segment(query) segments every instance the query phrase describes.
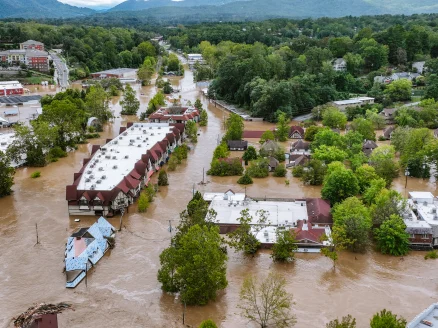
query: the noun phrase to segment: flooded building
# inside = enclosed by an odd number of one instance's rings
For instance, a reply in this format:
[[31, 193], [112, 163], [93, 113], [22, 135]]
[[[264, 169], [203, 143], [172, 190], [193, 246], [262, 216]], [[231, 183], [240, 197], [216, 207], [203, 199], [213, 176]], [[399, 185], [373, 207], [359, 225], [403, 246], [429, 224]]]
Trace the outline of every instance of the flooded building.
[[[0, 132], [0, 151], [6, 153], [7, 150], [14, 141], [15, 139], [15, 134], [13, 133], [9, 133], [1, 134]], [[21, 166], [25, 164], [26, 160], [26, 156], [24, 154], [21, 156], [21, 160], [17, 161], [11, 161], [10, 165], [14, 168], [20, 167]]]
[[[332, 222], [330, 212], [330, 206], [327, 208], [323, 207], [317, 199], [302, 199], [290, 200], [286, 199], [266, 200], [257, 200], [249, 198], [244, 198], [244, 200], [228, 199], [224, 199], [219, 196], [212, 199], [211, 203], [209, 208], [217, 212], [216, 223], [219, 227], [221, 234], [225, 234], [236, 230], [240, 224], [238, 219], [242, 216], [241, 212], [248, 209], [248, 215], [253, 218], [251, 224], [256, 237], [264, 248], [270, 248], [277, 241], [277, 232], [287, 230], [295, 234], [298, 242], [299, 251], [304, 252], [319, 252], [320, 248], [328, 245], [330, 242], [321, 242], [321, 236], [324, 235], [330, 236]], [[261, 224], [259, 220], [262, 215], [266, 215], [266, 222]], [[327, 202], [320, 200], [325, 204]]]
[[203, 196], [203, 198], [206, 202], [210, 202], [214, 200], [218, 200], [239, 201], [244, 201], [246, 197], [245, 193], [236, 193], [232, 190], [230, 189], [225, 192], [226, 193], [205, 192]]
[[[422, 230], [416, 234], [411, 234], [411, 238], [415, 238], [415, 240], [422, 240], [425, 244], [431, 242], [432, 247], [438, 247], [438, 200], [429, 192], [416, 192], [409, 192], [409, 196], [408, 203], [409, 207], [412, 211], [412, 225], [416, 220], [417, 224], [422, 226], [417, 228]], [[409, 220], [407, 226], [410, 223]], [[429, 236], [431, 232], [432, 236]]]
[[159, 109], [148, 117], [150, 122], [161, 123], [186, 123], [187, 121], [191, 121], [198, 122], [200, 115], [199, 111], [194, 107], [169, 106], [171, 107], [163, 107]]
[[4, 82], [0, 82], [0, 96], [19, 95], [25, 94], [24, 93], [24, 89], [21, 83], [17, 81], [2, 81]]
[[111, 246], [108, 238], [113, 237], [116, 230], [109, 222], [102, 217], [100, 217], [97, 222], [88, 228], [81, 228], [74, 232], [68, 239], [65, 252], [66, 286], [68, 288], [75, 288], [85, 277], [88, 270], [97, 264], [97, 263], [103, 256]]
[[167, 161], [169, 156], [177, 146], [181, 144], [184, 138], [184, 124], [152, 123], [128, 123], [128, 128], [120, 128], [120, 135], [109, 141], [103, 146], [94, 145], [92, 149], [92, 157], [84, 160], [82, 169], [74, 175], [74, 183], [66, 187], [66, 198], [70, 215], [97, 215], [110, 216], [133, 203], [139, 195], [142, 188], [147, 185], [152, 174], [160, 169]]

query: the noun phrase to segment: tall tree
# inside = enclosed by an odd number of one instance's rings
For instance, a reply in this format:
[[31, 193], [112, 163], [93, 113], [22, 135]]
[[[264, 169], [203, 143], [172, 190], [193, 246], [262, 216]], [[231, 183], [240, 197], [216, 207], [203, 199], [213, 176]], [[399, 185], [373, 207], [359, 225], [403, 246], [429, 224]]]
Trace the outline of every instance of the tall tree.
[[395, 256], [402, 256], [407, 254], [409, 250], [409, 235], [406, 231], [406, 226], [401, 217], [397, 215], [392, 214], [389, 218], [382, 223], [379, 228], [374, 229], [374, 234], [377, 244], [377, 246], [382, 253], [383, 254], [389, 254]]
[[133, 89], [130, 84], [126, 84], [123, 101], [119, 101], [122, 108], [121, 114], [126, 115], [136, 115], [138, 110], [140, 106], [140, 102], [136, 97], [135, 91]]
[[399, 168], [398, 164], [395, 160], [395, 150], [393, 146], [383, 145], [375, 149], [374, 149], [370, 156], [370, 164], [374, 167], [377, 174], [386, 181], [388, 187], [390, 186], [394, 178], [396, 178], [399, 174]]
[[244, 126], [243, 120], [241, 116], [237, 114], [231, 113], [226, 122], [226, 132], [224, 136], [224, 140], [240, 140], [242, 139]]
[[374, 315], [370, 322], [370, 328], [405, 328], [407, 323], [405, 319], [402, 317], [398, 317], [390, 311], [384, 309], [378, 313]]
[[278, 230], [276, 233], [277, 237], [275, 242], [272, 248], [272, 253], [271, 257], [272, 257], [274, 261], [280, 262], [291, 261], [294, 257], [294, 252], [296, 251], [297, 247], [296, 243], [295, 236], [292, 232], [287, 229], [282, 231]]
[[[322, 198], [329, 200], [332, 206], [338, 203], [351, 196], [356, 196], [359, 192], [359, 187], [357, 179], [354, 174], [351, 170], [347, 169], [343, 165], [335, 169], [328, 173], [324, 181], [323, 187], [321, 192]], [[332, 165], [340, 162], [334, 162], [329, 165], [329, 171], [331, 166], [335, 167]]]
[[351, 316], [352, 315], [347, 315], [340, 320], [336, 319], [329, 322], [326, 326], [326, 328], [356, 328], [356, 319]]
[[15, 171], [14, 170], [10, 165], [10, 158], [4, 152], [0, 151], [0, 197], [3, 197], [11, 194], [12, 192], [12, 187], [14, 183], [14, 178], [13, 176]]
[[278, 141], [283, 142], [287, 141], [288, 140], [289, 132], [290, 129], [289, 124], [290, 120], [289, 120], [284, 112], [279, 112], [278, 117], [277, 125], [275, 133]]
[[261, 328], [266, 328], [271, 326], [279, 328], [293, 327], [296, 321], [295, 316], [290, 312], [292, 305], [292, 295], [286, 291], [286, 280], [278, 274], [271, 273], [260, 284], [251, 276], [245, 279], [240, 292], [240, 298], [241, 302], [238, 306], [242, 311], [243, 316], [256, 324]]

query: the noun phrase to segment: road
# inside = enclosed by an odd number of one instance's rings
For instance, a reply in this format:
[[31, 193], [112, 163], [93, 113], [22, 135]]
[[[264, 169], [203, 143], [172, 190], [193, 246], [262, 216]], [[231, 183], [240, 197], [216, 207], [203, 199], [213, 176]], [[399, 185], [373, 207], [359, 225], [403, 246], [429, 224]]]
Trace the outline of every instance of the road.
[[56, 53], [50, 51], [56, 71], [55, 75], [57, 78], [57, 82], [60, 88], [67, 88], [69, 85], [68, 79], [69, 73], [68, 68], [66, 64]]

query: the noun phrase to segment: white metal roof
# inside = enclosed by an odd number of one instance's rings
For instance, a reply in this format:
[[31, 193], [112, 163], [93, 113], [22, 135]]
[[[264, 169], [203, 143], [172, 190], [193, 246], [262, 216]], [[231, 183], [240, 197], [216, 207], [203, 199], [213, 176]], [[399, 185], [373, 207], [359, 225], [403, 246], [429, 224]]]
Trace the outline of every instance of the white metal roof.
[[166, 134], [171, 133], [172, 127], [165, 123], [135, 123], [134, 125], [105, 145], [94, 154], [84, 170], [78, 185], [78, 190], [90, 190], [93, 184], [96, 190], [111, 190], [121, 182], [133, 169], [137, 161], [141, 159], [141, 156], [154, 146], [157, 142], [161, 141], [165, 138]]
[[234, 201], [241, 201], [245, 200], [245, 194], [243, 193], [238, 193], [226, 195], [226, 193], [222, 193], [206, 192], [205, 194], [204, 192], [203, 198], [205, 201], [220, 200], [226, 200], [226, 199]]
[[339, 105], [344, 105], [355, 104], [359, 104], [363, 102], [360, 100], [354, 99], [356, 100], [352, 99], [347, 99], [349, 100], [334, 101], [334, 104]]
[[433, 199], [434, 197], [434, 195], [430, 192], [419, 192], [415, 191], [413, 192], [409, 192], [409, 194], [410, 198], [414, 200], [419, 199]]
[[299, 220], [303, 220], [308, 219], [307, 209], [305, 201], [286, 202], [264, 201], [245, 200], [243, 201], [213, 200], [210, 205], [210, 209], [214, 209], [217, 213], [216, 220], [217, 223], [228, 224], [234, 224], [238, 223], [238, 218], [241, 217], [241, 211], [247, 209], [249, 210], [249, 214], [254, 218], [254, 222], [251, 224], [255, 224], [258, 219], [255, 213], [259, 210], [266, 210], [267, 212], [268, 220], [271, 225], [276, 225], [281, 226], [286, 225], [293, 226]]

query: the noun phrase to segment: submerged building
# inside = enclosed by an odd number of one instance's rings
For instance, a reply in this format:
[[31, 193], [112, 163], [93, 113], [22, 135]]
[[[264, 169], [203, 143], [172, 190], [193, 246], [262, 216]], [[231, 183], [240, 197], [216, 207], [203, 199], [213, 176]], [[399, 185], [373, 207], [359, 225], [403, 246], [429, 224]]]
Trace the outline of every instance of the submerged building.
[[108, 240], [109, 237], [113, 237], [116, 230], [109, 222], [102, 217], [100, 217], [97, 222], [90, 227], [86, 228], [82, 228], [73, 233], [68, 239], [66, 246], [65, 255], [66, 283], [66, 288], [73, 288], [77, 286], [81, 280], [85, 278], [87, 271], [91, 269], [103, 256], [111, 246]]
[[434, 303], [418, 315], [410, 322], [407, 324], [406, 328], [421, 328], [434, 327], [438, 327], [438, 303]]
[[105, 146], [93, 145], [91, 157], [84, 159], [82, 169], [74, 175], [74, 183], [66, 187], [66, 198], [70, 215], [96, 215], [111, 216], [122, 209], [128, 207], [139, 195], [142, 188], [148, 184], [150, 177], [164, 165], [175, 148], [182, 144], [184, 137], [184, 124], [152, 123], [128, 123], [127, 128], [121, 128], [119, 136], [106, 142]]

